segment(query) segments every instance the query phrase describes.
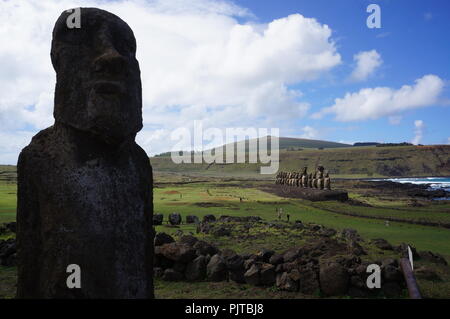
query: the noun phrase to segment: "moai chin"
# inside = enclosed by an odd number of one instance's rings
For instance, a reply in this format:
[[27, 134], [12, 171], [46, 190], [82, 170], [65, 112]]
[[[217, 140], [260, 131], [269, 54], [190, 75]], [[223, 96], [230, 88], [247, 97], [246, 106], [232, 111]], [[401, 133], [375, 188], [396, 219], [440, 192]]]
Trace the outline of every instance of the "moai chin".
[[[135, 56], [136, 40], [130, 27], [117, 16], [97, 8], [81, 8], [81, 28], [70, 29], [66, 22], [70, 12], [63, 12], [54, 26], [51, 53], [51, 58], [56, 74], [54, 125], [38, 133], [20, 154], [18, 164], [18, 202], [17, 215], [18, 277], [17, 298], [153, 298], [152, 268], [153, 258], [152, 217], [152, 171], [147, 154], [135, 142], [136, 133], [142, 128], [142, 108], [140, 70]], [[69, 288], [67, 267], [72, 264], [79, 266], [81, 287]]]

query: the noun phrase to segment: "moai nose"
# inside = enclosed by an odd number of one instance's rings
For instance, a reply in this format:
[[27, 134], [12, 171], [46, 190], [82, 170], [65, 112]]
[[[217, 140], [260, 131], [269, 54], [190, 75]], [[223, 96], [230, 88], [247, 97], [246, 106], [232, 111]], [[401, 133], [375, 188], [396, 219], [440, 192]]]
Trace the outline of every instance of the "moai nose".
[[106, 52], [102, 54], [95, 59], [93, 64], [94, 72], [99, 73], [115, 76], [124, 74], [126, 69], [126, 59], [113, 48], [108, 48]]

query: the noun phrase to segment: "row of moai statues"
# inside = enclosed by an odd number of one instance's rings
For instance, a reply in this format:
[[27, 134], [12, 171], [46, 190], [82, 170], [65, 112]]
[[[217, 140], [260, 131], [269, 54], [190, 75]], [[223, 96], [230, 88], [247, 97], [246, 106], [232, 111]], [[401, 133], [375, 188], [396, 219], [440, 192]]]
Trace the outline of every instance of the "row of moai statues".
[[312, 173], [307, 174], [307, 167], [304, 167], [303, 172], [286, 172], [280, 171], [276, 176], [276, 184], [308, 188], [324, 189], [331, 190], [331, 180], [328, 171], [325, 171], [323, 166], [318, 166], [314, 174]]

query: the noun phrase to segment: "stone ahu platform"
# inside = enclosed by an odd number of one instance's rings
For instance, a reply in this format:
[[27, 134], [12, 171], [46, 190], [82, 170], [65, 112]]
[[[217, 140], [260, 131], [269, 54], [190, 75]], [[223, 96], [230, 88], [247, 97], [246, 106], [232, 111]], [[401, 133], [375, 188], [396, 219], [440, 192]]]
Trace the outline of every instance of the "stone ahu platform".
[[325, 201], [329, 200], [348, 201], [348, 192], [343, 190], [324, 190], [313, 188], [306, 188], [284, 185], [280, 185], [276, 184], [274, 185], [269, 185], [265, 186], [263, 190], [277, 195], [281, 197], [292, 198], [300, 198], [312, 201]]

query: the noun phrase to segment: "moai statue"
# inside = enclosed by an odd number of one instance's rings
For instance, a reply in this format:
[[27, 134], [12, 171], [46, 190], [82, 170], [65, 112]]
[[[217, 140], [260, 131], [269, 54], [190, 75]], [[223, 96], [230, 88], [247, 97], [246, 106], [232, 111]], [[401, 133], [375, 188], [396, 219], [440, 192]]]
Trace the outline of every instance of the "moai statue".
[[328, 190], [331, 190], [331, 179], [330, 179], [328, 171], [325, 173], [324, 184], [324, 188]]
[[309, 175], [308, 182], [308, 186], [309, 188], [313, 188], [313, 176], [311, 172]]
[[302, 186], [304, 187], [308, 187], [308, 180], [307, 167], [304, 167], [302, 177]]
[[313, 176], [313, 188], [318, 188], [318, 175], [317, 171], [316, 171]]
[[319, 171], [318, 174], [318, 188], [323, 190], [324, 188], [324, 175], [323, 171]]
[[130, 27], [116, 15], [96, 8], [80, 8], [81, 28], [68, 28], [71, 13], [66, 11], [61, 14], [54, 27], [51, 51], [51, 60], [56, 73], [54, 125], [38, 133], [20, 154], [18, 162], [18, 196], [17, 219], [18, 277], [17, 298], [153, 298], [153, 291], [152, 170], [147, 153], [135, 143], [136, 133], [142, 129], [142, 105], [140, 71], [136, 56], [136, 40]]

